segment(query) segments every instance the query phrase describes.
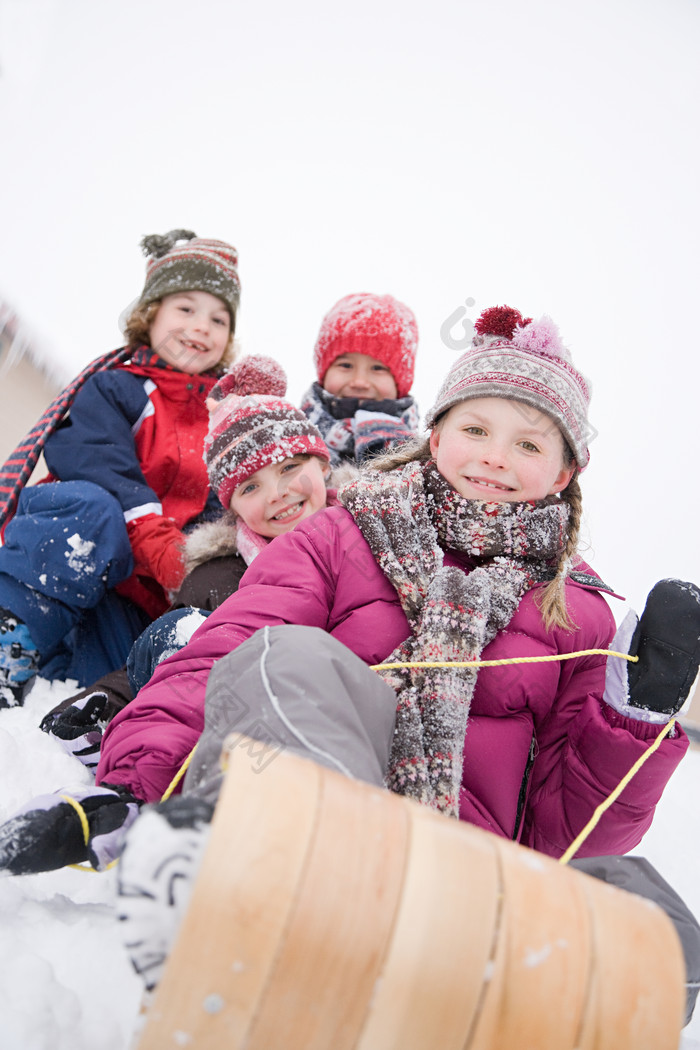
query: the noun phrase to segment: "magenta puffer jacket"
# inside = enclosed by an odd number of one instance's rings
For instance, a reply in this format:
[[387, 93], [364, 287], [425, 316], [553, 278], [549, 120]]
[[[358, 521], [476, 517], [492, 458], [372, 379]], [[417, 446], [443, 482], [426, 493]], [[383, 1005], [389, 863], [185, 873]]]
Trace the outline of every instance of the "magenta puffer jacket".
[[[104, 737], [96, 781], [128, 788], [139, 799], [158, 801], [197, 741], [202, 730], [206, 682], [212, 665], [263, 626], [291, 623], [324, 628], [369, 664], [380, 663], [411, 633], [394, 588], [380, 570], [353, 519], [343, 507], [323, 510], [263, 550], [246, 572], [238, 590], [207, 619], [186, 647], [160, 665], [150, 682], [110, 724]], [[659, 733], [660, 727], [624, 718], [603, 702], [606, 657], [595, 655], [565, 661], [482, 668], [478, 676], [465, 741], [460, 818], [554, 856], [561, 855], [618, 782]], [[614, 620], [603, 597], [595, 588], [567, 582], [567, 603], [576, 631], [546, 630], [531, 591], [525, 594], [507, 628], [483, 651], [483, 659], [546, 655], [607, 647], [614, 633]], [[680, 727], [673, 739], [665, 739], [585, 842], [578, 855], [621, 854], [636, 846], [648, 828], [664, 787], [689, 745]], [[470, 570], [472, 564], [463, 555], [447, 550], [444, 563]]]

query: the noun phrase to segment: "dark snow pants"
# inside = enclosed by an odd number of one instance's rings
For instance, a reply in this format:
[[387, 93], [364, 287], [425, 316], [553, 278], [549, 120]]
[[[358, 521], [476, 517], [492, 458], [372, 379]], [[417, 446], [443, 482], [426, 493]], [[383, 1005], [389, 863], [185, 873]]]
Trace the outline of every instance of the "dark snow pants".
[[129, 684], [134, 695], [148, 683], [159, 663], [183, 647], [203, 620], [210, 615], [210, 611], [188, 607], [167, 611], [145, 629], [133, 644], [126, 662]]
[[674, 924], [682, 946], [686, 967], [686, 1014], [684, 1024], [688, 1023], [692, 1016], [700, 985], [700, 925], [681, 898], [661, 876], [649, 861], [642, 857], [624, 855], [583, 858], [571, 860], [571, 866], [601, 880], [651, 900], [665, 911]]
[[17, 512], [7, 526], [0, 554], [0, 604], [25, 622], [40, 654], [40, 674], [48, 678], [75, 679], [82, 687], [124, 664], [132, 644], [150, 620], [144, 612], [112, 589], [133, 572], [133, 558], [121, 506], [110, 493], [91, 482], [72, 481], [41, 484], [25, 488], [20, 495]]

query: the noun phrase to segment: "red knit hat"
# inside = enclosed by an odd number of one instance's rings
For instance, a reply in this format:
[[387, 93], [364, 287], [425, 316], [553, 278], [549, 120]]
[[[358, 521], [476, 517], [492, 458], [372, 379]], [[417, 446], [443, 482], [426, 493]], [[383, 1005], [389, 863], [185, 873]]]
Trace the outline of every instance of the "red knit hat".
[[389, 295], [376, 295], [369, 293], [359, 293], [343, 297], [324, 317], [314, 350], [318, 381], [321, 385], [329, 367], [339, 356], [349, 353], [359, 353], [379, 360], [389, 369], [395, 381], [399, 398], [408, 396], [413, 381], [418, 338], [417, 321], [408, 306]]
[[204, 457], [211, 485], [225, 508], [229, 508], [232, 494], [241, 483], [263, 467], [302, 454], [310, 454], [330, 463], [330, 453], [318, 430], [301, 411], [283, 398], [286, 391], [287, 379], [283, 369], [276, 361], [263, 355], [251, 355], [241, 359], [215, 386], [209, 395], [210, 421], [204, 448]]

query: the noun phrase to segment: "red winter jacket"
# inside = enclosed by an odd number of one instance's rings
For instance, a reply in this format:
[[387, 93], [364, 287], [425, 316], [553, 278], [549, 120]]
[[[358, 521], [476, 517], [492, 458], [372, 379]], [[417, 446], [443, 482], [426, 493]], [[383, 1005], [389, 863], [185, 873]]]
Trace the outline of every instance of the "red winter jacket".
[[[381, 572], [351, 515], [342, 507], [319, 512], [290, 533], [276, 539], [249, 567], [238, 590], [207, 619], [187, 646], [159, 666], [150, 682], [109, 726], [103, 740], [97, 781], [126, 786], [137, 798], [158, 800], [198, 739], [202, 729], [206, 683], [212, 665], [263, 626], [290, 623], [321, 627], [370, 664], [381, 663], [410, 633], [394, 587]], [[660, 727], [622, 717], [602, 701], [605, 682], [605, 657], [589, 656], [566, 661], [484, 668], [478, 674], [465, 741], [460, 818], [554, 856], [561, 855], [603, 801], [659, 733]], [[484, 659], [542, 655], [608, 647], [615, 624], [606, 602], [596, 588], [568, 581], [567, 604], [577, 630], [546, 630], [531, 590], [524, 595], [510, 623], [482, 653]], [[687, 748], [687, 739], [680, 727], [674, 739], [665, 739], [582, 846], [580, 855], [623, 853], [637, 845], [648, 828], [665, 785]], [[443, 564], [470, 570], [473, 566], [464, 555], [447, 550]]]
[[218, 377], [212, 373], [195, 377], [173, 369], [154, 354], [148, 366], [128, 364], [93, 375], [79, 391], [66, 419], [47, 442], [44, 453], [53, 480], [91, 480], [114, 495], [122, 506], [136, 565], [131, 577], [116, 589], [142, 606], [153, 619], [168, 607], [168, 593], [176, 590], [184, 575], [181, 552], [182, 528], [202, 514], [209, 494], [208, 479], [202, 453], [208, 422], [205, 400]]

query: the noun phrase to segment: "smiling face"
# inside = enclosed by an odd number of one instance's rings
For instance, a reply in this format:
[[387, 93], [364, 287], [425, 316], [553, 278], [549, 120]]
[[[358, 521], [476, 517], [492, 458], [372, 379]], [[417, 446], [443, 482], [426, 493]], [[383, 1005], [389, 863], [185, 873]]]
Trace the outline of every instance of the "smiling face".
[[223, 301], [205, 291], [189, 291], [169, 295], [164, 297], [150, 327], [150, 343], [153, 350], [171, 366], [187, 374], [198, 375], [216, 366], [221, 360], [228, 346], [231, 328], [231, 317]]
[[347, 353], [336, 358], [329, 367], [323, 379], [323, 389], [335, 396], [357, 398], [364, 400], [393, 400], [397, 398], [397, 386], [393, 376], [388, 367], [377, 359], [360, 353]]
[[230, 502], [230, 507], [245, 523], [251, 530], [264, 537], [273, 538], [291, 530], [300, 522], [326, 505], [327, 493], [325, 479], [327, 468], [319, 457], [300, 455], [281, 462], [267, 465], [250, 476], [235, 489]]
[[551, 418], [524, 403], [500, 398], [487, 397], [467, 400], [453, 406], [436, 426], [431, 435], [430, 448], [440, 473], [462, 495], [469, 499], [498, 502], [524, 502], [542, 499], [565, 489], [575, 471], [575, 464], [566, 462], [564, 438]]

